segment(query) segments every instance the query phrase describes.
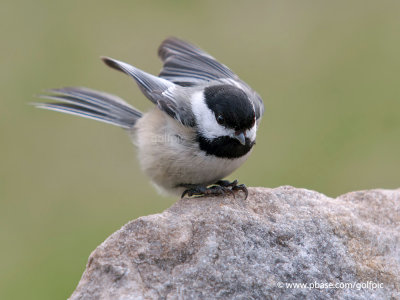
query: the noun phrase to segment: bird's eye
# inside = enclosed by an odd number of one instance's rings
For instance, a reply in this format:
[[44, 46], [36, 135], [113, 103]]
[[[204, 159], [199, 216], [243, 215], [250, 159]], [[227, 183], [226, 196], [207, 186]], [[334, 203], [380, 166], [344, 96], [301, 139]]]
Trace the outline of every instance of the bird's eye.
[[216, 119], [218, 123], [218, 124], [223, 125], [225, 121], [223, 116], [222, 115], [218, 115]]

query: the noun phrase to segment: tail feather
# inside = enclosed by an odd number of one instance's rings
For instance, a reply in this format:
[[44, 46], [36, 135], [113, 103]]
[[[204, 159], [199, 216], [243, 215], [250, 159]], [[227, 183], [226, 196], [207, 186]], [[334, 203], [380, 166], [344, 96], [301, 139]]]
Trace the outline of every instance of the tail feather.
[[142, 113], [134, 108], [118, 97], [110, 94], [81, 87], [68, 87], [64, 88], [48, 90], [53, 95], [40, 95], [41, 98], [59, 101], [52, 103], [33, 103], [36, 107], [44, 109], [52, 110], [84, 117], [115, 125], [124, 128], [131, 128], [142, 115]]

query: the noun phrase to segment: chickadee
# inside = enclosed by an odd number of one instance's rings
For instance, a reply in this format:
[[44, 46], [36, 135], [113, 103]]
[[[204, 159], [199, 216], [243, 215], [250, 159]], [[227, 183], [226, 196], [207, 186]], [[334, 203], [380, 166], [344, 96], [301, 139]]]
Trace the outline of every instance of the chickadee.
[[167, 38], [159, 47], [158, 54], [164, 64], [158, 78], [126, 63], [107, 57], [102, 57], [103, 61], [110, 67], [130, 75], [136, 82], [143, 93], [156, 106], [147, 113], [142, 113], [117, 96], [81, 87], [69, 87], [50, 90], [50, 94], [40, 97], [58, 101], [53, 103], [35, 103], [37, 107], [76, 115], [112, 124], [126, 129], [137, 147], [141, 167], [159, 191], [183, 196], [222, 194], [242, 189], [247, 194], [247, 188], [236, 181], [230, 182], [222, 179], [233, 172], [248, 158], [255, 143], [257, 128], [264, 111], [264, 107], [261, 97], [228, 68], [200, 49], [184, 41], [174, 38]]

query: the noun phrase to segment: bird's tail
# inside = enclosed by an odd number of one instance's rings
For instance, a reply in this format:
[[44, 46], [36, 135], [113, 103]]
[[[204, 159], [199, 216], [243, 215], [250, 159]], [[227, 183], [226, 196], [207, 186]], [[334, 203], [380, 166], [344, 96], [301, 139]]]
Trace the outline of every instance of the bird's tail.
[[44, 109], [52, 110], [75, 115], [100, 121], [128, 129], [133, 127], [138, 119], [142, 116], [141, 112], [131, 106], [119, 97], [110, 94], [81, 87], [67, 87], [65, 88], [49, 90], [49, 95], [42, 95], [39, 97], [46, 99], [54, 100], [58, 102], [46, 103], [33, 103], [36, 107]]

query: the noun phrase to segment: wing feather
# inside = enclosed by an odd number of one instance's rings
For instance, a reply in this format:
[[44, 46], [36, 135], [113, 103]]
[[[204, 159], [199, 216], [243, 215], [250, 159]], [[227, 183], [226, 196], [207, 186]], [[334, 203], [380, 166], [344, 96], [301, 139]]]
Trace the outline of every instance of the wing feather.
[[158, 108], [177, 120], [186, 126], [194, 126], [195, 123], [193, 114], [191, 113], [189, 101], [180, 101], [179, 92], [178, 90], [183, 88], [163, 78], [152, 75], [126, 63], [107, 57], [102, 57], [103, 61], [109, 66], [113, 68], [129, 75], [134, 78], [139, 87], [149, 100], [150, 100], [159, 107]]
[[168, 38], [160, 45], [158, 53], [164, 64], [163, 68], [159, 76], [173, 82], [186, 83], [186, 85], [194, 85], [202, 81], [205, 82], [222, 78], [227, 78], [238, 79], [237, 75], [232, 72], [228, 67], [220, 63], [207, 53], [191, 44], [176, 38]]

